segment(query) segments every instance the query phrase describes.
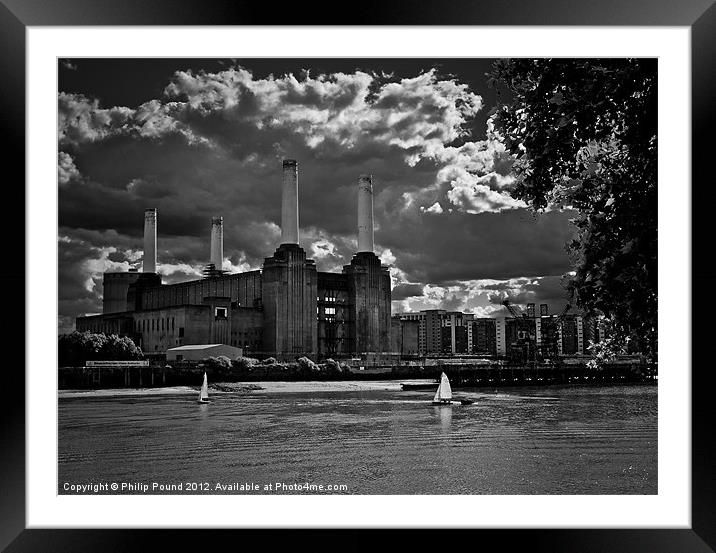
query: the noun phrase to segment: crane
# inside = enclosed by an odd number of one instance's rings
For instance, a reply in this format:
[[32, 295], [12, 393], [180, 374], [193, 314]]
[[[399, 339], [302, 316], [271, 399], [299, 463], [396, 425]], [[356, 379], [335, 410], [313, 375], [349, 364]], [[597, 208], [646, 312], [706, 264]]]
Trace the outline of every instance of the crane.
[[561, 322], [564, 317], [566, 314], [571, 308], [571, 304], [567, 303], [562, 311], [557, 317], [557, 321]]
[[531, 358], [536, 362], [536, 330], [534, 320], [529, 318], [525, 313], [518, 313], [516, 309], [512, 306], [509, 300], [506, 299], [501, 302], [508, 310], [513, 318], [516, 320], [517, 330], [517, 340], [511, 344], [512, 348], [512, 357], [521, 357], [521, 360], [526, 361]]
[[[520, 316], [516, 311], [514, 307], [513, 307], [508, 299], [503, 299], [502, 303], [508, 310], [512, 316], [514, 318], [519, 320]], [[522, 317], [524, 318], [527, 316], [523, 312]]]

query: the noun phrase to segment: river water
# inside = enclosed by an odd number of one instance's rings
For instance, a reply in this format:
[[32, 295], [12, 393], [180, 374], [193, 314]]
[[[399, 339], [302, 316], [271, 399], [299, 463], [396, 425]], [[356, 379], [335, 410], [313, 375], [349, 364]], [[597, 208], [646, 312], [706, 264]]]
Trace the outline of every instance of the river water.
[[653, 385], [579, 386], [457, 390], [457, 395], [476, 399], [473, 405], [432, 406], [432, 391], [404, 392], [387, 383], [371, 383], [373, 389], [291, 391], [291, 385], [246, 393], [212, 393], [210, 405], [197, 405], [195, 394], [125, 397], [76, 397], [59, 399], [58, 493], [72, 493], [69, 485], [124, 483], [127, 488], [105, 493], [276, 493], [276, 483], [280, 483], [279, 493], [305, 493], [305, 485], [324, 486], [323, 492], [311, 487], [306, 493], [326, 493], [328, 485], [346, 487], [328, 493], [367, 494], [657, 494], [657, 387]]

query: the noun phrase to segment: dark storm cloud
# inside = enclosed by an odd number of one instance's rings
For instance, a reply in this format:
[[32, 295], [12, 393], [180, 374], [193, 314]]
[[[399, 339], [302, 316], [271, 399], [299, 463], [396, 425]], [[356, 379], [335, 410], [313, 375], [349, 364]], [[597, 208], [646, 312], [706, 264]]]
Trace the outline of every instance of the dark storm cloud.
[[131, 253], [116, 255], [121, 247], [116, 245], [108, 246], [100, 245], [112, 242], [121, 243], [125, 240], [112, 230], [105, 233], [91, 232], [80, 232], [75, 237], [69, 229], [60, 228], [58, 244], [58, 268], [59, 332], [65, 332], [72, 329], [75, 316], [101, 312], [102, 296], [102, 272], [113, 270], [129, 270], [130, 264], [127, 260]]
[[511, 287], [509, 282], [503, 287], [498, 287], [499, 292], [489, 294], [488, 299], [493, 305], [501, 305], [506, 298], [511, 303], [524, 308], [528, 303], [533, 303], [538, 306], [542, 304], [548, 304], [551, 313], [558, 313], [570, 302], [567, 290], [568, 275], [550, 276], [537, 279], [527, 279], [523, 282], [516, 283]]
[[71, 60], [69, 59], [60, 59], [59, 62], [63, 68], [68, 69], [66, 70], [76, 71], [77, 69], [77, 65], [73, 64]]
[[393, 312], [413, 312], [425, 309], [442, 309], [460, 311], [473, 314], [479, 317], [511, 317], [510, 313], [502, 304], [503, 300], [508, 299], [518, 312], [525, 309], [528, 303], [547, 304], [550, 313], [560, 313], [568, 302], [568, 298], [565, 285], [568, 275], [554, 276], [521, 277], [502, 280], [483, 279], [466, 281], [453, 281], [442, 286], [426, 285], [421, 295], [411, 296], [404, 299], [393, 297]]
[[406, 284], [400, 284], [396, 286], [392, 290], [392, 299], [396, 301], [401, 300], [412, 297], [422, 296], [424, 288], [424, 286], [419, 284]]
[[157, 207], [159, 269], [167, 283], [197, 276], [209, 257], [209, 218], [224, 216], [224, 254], [231, 271], [257, 269], [279, 244], [281, 159], [298, 158], [301, 244], [323, 270], [337, 270], [353, 256], [356, 242], [356, 182], [359, 174], [373, 173], [377, 253], [393, 268], [394, 300], [436, 302], [449, 306], [469, 305], [469, 294], [479, 295], [480, 307], [488, 307], [487, 296], [464, 282], [479, 279], [513, 279], [529, 275], [558, 275], [570, 269], [563, 244], [572, 233], [568, 213], [550, 212], [535, 219], [509, 195], [511, 160], [489, 131], [486, 140], [473, 140], [466, 130], [483, 107], [482, 98], [457, 78], [441, 78], [434, 70], [406, 76], [379, 75], [364, 71], [256, 77], [250, 71], [235, 67], [214, 72], [177, 71], [166, 83], [161, 94], [136, 106], [103, 106], [101, 99], [78, 93], [59, 93], [58, 179], [59, 195], [61, 297], [62, 307], [63, 320], [84, 310], [95, 312], [101, 307], [101, 272], [140, 266], [144, 208]]
[[463, 213], [412, 213], [403, 217], [391, 218], [388, 213], [383, 215], [380, 240], [396, 257], [409, 280], [439, 284], [456, 280], [481, 279], [505, 279], [527, 275], [561, 274], [570, 270], [570, 262], [564, 246], [574, 231], [569, 219], [575, 216], [573, 212], [547, 212], [536, 217], [524, 209], [476, 215]]

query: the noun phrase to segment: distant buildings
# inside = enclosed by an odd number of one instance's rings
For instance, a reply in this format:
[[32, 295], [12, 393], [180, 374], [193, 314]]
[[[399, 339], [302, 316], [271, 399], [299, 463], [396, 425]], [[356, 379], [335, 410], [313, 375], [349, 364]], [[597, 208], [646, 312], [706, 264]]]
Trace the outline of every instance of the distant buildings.
[[604, 330], [597, 320], [574, 314], [549, 315], [546, 305], [541, 305], [539, 315], [535, 314], [534, 304], [530, 305], [525, 314], [492, 318], [482, 318], [462, 312], [441, 310], [426, 310], [416, 313], [404, 313], [393, 315], [391, 322], [391, 350], [404, 356], [419, 355], [423, 356], [464, 355], [525, 360], [554, 358], [559, 356], [582, 355], [588, 354], [587, 348], [590, 340], [597, 342], [604, 338]]

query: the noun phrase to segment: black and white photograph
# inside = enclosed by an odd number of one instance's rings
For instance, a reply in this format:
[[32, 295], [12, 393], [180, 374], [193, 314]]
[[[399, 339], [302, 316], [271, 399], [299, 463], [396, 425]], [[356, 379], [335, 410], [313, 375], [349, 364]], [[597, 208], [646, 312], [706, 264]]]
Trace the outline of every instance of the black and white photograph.
[[57, 70], [58, 302], [58, 494], [565, 495], [658, 495], [657, 160], [657, 58], [59, 58]]

